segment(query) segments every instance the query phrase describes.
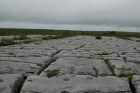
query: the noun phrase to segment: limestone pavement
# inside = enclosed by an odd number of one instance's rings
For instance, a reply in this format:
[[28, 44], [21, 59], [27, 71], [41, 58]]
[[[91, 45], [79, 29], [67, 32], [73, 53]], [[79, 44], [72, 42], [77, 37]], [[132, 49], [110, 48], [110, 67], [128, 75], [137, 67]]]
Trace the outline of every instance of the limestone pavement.
[[[96, 39], [92, 36], [76, 36], [72, 37], [69, 37], [61, 39], [45, 40], [40, 41], [27, 44], [19, 44], [7, 46], [1, 46], [0, 49], [0, 93], [140, 93], [140, 43], [135, 40], [136, 38], [132, 40], [125, 40], [114, 37], [104, 37], [100, 40]], [[29, 35], [27, 36], [33, 39], [40, 39], [41, 35]], [[13, 36], [5, 36], [5, 38], [10, 38]]]

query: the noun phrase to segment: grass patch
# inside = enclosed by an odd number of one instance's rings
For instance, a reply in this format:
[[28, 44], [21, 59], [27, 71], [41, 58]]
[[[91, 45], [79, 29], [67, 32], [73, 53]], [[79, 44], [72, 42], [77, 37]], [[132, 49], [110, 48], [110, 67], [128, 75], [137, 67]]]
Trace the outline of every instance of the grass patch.
[[101, 36], [97, 36], [94, 38], [98, 39], [102, 39]]
[[33, 42], [36, 42], [33, 40], [26, 40], [22, 42], [26, 44]]
[[17, 44], [17, 43], [10, 39], [7, 39], [3, 38], [0, 43], [0, 46], [5, 46]]
[[140, 42], [140, 40], [135, 40], [138, 42]]
[[121, 73], [119, 77], [127, 77], [129, 80], [133, 78], [133, 75], [137, 75], [134, 73], [126, 73], [126, 74], [121, 71]]
[[95, 49], [95, 51], [99, 51], [101, 50]]
[[14, 53], [12, 52], [7, 53], [10, 55], [14, 55]]
[[104, 52], [102, 53], [98, 53], [93, 55], [111, 55], [111, 53]]
[[67, 37], [68, 37], [70, 36], [66, 36], [62, 35], [61, 36], [59, 35], [55, 36], [52, 36], [42, 37], [42, 40], [48, 40], [55, 39], [59, 39]]
[[42, 67], [42, 65], [40, 64], [38, 64], [36, 65]]
[[47, 72], [48, 79], [49, 78], [59, 75], [58, 74], [61, 72], [56, 71], [50, 71], [52, 72]]
[[120, 38], [126, 40], [133, 40], [128, 37], [125, 37], [119, 36], [116, 38]]
[[105, 63], [111, 71], [114, 76], [115, 76], [114, 67], [110, 65], [106, 62]]

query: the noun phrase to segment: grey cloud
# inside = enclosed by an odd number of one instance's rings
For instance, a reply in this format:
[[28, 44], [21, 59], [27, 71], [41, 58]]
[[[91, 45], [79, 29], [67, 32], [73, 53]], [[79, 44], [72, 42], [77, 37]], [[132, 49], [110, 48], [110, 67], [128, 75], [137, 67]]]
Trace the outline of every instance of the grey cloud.
[[8, 22], [23, 23], [35, 24], [42, 25], [70, 25], [70, 27], [75, 26], [73, 25], [90, 26], [97, 26], [101, 27], [105, 26], [110, 27], [118, 27], [125, 28], [126, 26], [126, 29], [130, 27], [135, 28], [139, 28], [140, 30], [140, 18], [139, 20], [140, 12], [140, 7], [139, 5], [140, 1], [136, 0], [1, 0], [0, 3], [0, 22]]

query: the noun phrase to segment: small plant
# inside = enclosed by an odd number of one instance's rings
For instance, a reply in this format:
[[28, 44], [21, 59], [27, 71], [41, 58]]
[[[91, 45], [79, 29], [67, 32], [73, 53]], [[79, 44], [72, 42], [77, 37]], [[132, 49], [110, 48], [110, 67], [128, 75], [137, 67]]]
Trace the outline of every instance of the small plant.
[[7, 53], [10, 55], [14, 55], [14, 53], [12, 52]]
[[134, 73], [126, 73], [126, 74], [121, 71], [121, 73], [119, 77], [127, 77], [129, 80], [133, 78], [133, 75], [137, 75]]
[[123, 55], [126, 53], [124, 52], [120, 53]]
[[102, 53], [98, 53], [93, 55], [111, 55], [111, 53], [104, 52]]
[[95, 75], [96, 79], [98, 76], [98, 72], [96, 68], [93, 68], [93, 69], [96, 73], [96, 77]]
[[96, 36], [96, 39], [102, 39], [101, 36]]
[[138, 42], [140, 42], [140, 40], [135, 40]]
[[42, 65], [38, 63], [37, 66], [43, 67], [42, 66]]
[[33, 40], [24, 40], [26, 41], [22, 41], [26, 44], [33, 42], [35, 41]]
[[130, 70], [131, 70], [131, 68], [127, 69]]
[[35, 43], [35, 45], [40, 45], [40, 43]]
[[123, 58], [125, 63], [127, 58], [125, 57], [124, 57]]
[[111, 71], [114, 76], [115, 76], [114, 67], [110, 65], [106, 62], [105, 63]]
[[56, 76], [61, 72], [55, 71], [50, 71], [52, 72], [47, 72], [48, 79], [49, 78], [50, 78], [54, 76]]
[[95, 51], [99, 51], [101, 50], [95, 49]]

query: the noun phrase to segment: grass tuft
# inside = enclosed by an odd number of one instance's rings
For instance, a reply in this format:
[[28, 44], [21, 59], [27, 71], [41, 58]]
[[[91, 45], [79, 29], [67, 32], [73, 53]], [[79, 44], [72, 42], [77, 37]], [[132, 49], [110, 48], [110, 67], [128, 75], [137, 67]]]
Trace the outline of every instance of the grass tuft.
[[14, 53], [12, 52], [7, 53], [10, 55], [14, 55]]
[[134, 73], [126, 73], [126, 74], [121, 71], [121, 73], [119, 77], [127, 77], [129, 80], [133, 78], [133, 75], [137, 75]]
[[48, 79], [49, 78], [50, 78], [54, 76], [56, 76], [61, 72], [55, 71], [50, 71], [52, 72], [47, 72]]
[[17, 43], [10, 39], [7, 39], [3, 38], [2, 40], [1, 38], [0, 46], [5, 46], [17, 44]]
[[102, 39], [101, 36], [97, 36], [94, 38], [98, 39]]

